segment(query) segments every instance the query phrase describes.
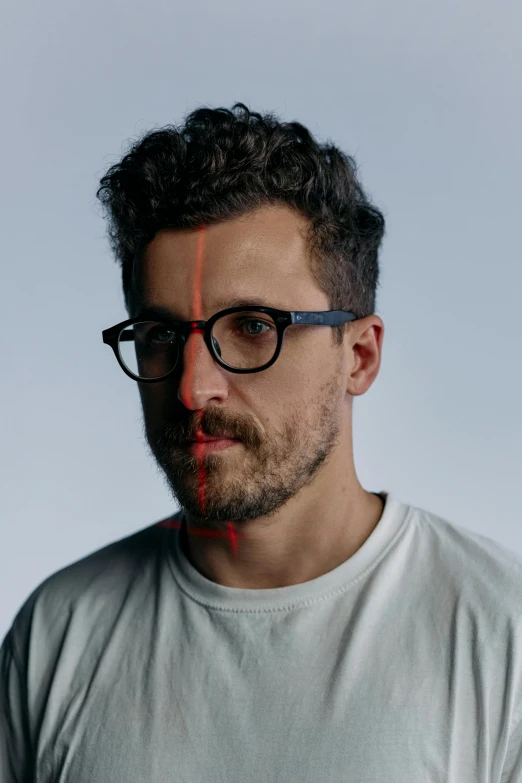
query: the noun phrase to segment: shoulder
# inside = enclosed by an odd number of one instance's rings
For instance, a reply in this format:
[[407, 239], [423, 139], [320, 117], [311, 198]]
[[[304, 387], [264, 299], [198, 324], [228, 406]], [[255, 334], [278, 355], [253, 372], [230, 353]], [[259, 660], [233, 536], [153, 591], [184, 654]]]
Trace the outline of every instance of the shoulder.
[[[101, 548], [58, 570], [38, 584], [19, 609], [9, 630], [11, 641], [21, 660], [26, 660], [30, 649], [42, 653], [48, 645], [56, 646], [72, 624], [78, 626], [86, 621], [90, 624], [95, 622], [97, 616], [120, 605], [131, 583], [146, 579], [152, 575], [159, 557], [165, 528], [158, 522]], [[90, 632], [87, 626], [85, 632]]]
[[512, 551], [494, 539], [478, 533], [429, 511], [413, 507], [412, 517], [417, 525], [426, 535], [430, 543], [431, 553], [436, 562], [451, 564], [459, 576], [474, 580], [476, 588], [483, 584], [485, 588], [497, 591], [507, 599], [514, 597], [513, 590], [518, 596], [522, 581], [522, 555]]
[[470, 625], [474, 627], [485, 644], [487, 639], [494, 646], [498, 644], [505, 649], [505, 644], [515, 643], [522, 659], [522, 616], [521, 609], [522, 581], [522, 556], [489, 537], [475, 532], [426, 510], [410, 507], [411, 528], [410, 535], [411, 545], [417, 553], [430, 588], [440, 600], [453, 607], [460, 617], [466, 616]]

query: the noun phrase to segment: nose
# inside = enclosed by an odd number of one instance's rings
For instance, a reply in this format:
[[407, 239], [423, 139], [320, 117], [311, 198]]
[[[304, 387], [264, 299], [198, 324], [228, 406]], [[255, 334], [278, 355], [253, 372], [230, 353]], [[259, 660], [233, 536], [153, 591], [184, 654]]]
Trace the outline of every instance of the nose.
[[[194, 328], [189, 335], [185, 343], [180, 359], [183, 363], [178, 391], [178, 398], [187, 410], [201, 410], [212, 399], [224, 400], [228, 394], [228, 384], [225, 370], [217, 364], [213, 355], [209, 352], [201, 329]], [[212, 337], [218, 355], [221, 355], [217, 341]]]

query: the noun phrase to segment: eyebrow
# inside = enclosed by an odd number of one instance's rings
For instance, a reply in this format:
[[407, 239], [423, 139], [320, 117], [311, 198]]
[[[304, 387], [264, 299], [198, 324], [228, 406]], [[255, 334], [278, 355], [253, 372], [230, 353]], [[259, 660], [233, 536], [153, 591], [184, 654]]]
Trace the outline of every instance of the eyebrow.
[[[266, 301], [259, 297], [238, 297], [230, 299], [214, 301], [213, 313], [221, 310], [233, 307], [253, 306], [260, 305], [258, 306], [272, 307], [276, 309], [287, 309], [275, 305]], [[169, 320], [182, 320], [177, 312], [173, 309], [160, 305], [153, 306], [151, 305], [146, 305], [138, 312], [137, 317], [154, 316], [161, 318], [165, 318]]]

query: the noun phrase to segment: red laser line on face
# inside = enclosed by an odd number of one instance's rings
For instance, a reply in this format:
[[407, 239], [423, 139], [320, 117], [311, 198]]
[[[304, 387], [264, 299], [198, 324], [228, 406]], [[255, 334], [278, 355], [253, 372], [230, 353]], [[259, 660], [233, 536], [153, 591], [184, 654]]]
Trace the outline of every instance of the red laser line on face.
[[[204, 248], [204, 226], [199, 226], [196, 256], [196, 264], [193, 303], [194, 320], [191, 324], [191, 334], [197, 332], [204, 333], [196, 327], [195, 320], [201, 320], [202, 309], [201, 296], [201, 284]], [[201, 441], [201, 425], [202, 410], [196, 412], [197, 417], [196, 448], [198, 463], [198, 503], [203, 514], [206, 509], [205, 484], [206, 471], [203, 462], [203, 447]], [[193, 528], [187, 530], [187, 534], [215, 537], [229, 537], [234, 558], [237, 558], [237, 535], [233, 523], [229, 521], [227, 525], [228, 533], [209, 531]], [[188, 365], [189, 386], [194, 372], [195, 358], [195, 345], [191, 345], [192, 350], [189, 356]], [[181, 523], [175, 523], [167, 520], [158, 524], [163, 527], [181, 528]]]

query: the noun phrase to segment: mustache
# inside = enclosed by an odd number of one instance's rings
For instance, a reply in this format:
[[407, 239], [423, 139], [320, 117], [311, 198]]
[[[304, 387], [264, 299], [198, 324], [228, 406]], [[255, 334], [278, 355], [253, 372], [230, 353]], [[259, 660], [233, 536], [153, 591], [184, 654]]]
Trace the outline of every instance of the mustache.
[[201, 440], [201, 436], [205, 436], [208, 438], [226, 438], [251, 443], [257, 441], [255, 434], [242, 432], [239, 428], [224, 424], [221, 425], [212, 423], [192, 421], [184, 423], [167, 422], [161, 429], [156, 432], [154, 440], [165, 448], [170, 448]]

